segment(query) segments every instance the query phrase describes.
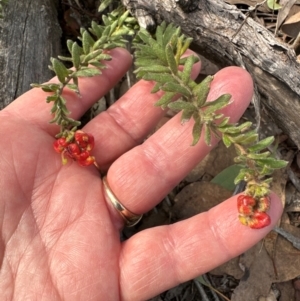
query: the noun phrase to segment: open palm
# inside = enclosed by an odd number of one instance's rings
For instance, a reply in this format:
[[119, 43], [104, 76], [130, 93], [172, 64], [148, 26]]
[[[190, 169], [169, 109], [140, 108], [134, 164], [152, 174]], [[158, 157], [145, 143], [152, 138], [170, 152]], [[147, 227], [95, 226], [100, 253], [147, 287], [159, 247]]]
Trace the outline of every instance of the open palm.
[[[58, 129], [48, 123], [50, 106], [44, 102], [45, 93], [38, 89], [34, 89], [21, 96], [12, 104], [0, 112], [0, 211], [2, 239], [0, 243], [0, 293], [3, 300], [119, 300], [126, 301], [145, 300], [177, 284], [203, 273], [241, 253], [261, 239], [272, 227], [281, 213], [281, 206], [277, 197], [272, 194], [272, 225], [259, 231], [249, 229], [238, 223], [234, 196], [208, 212], [172, 225], [144, 230], [121, 244], [118, 236], [122, 221], [103, 195], [103, 188], [99, 174], [94, 166], [83, 168], [74, 163], [62, 166], [60, 156], [53, 151], [52, 144]], [[85, 126], [84, 130], [94, 135], [96, 143], [94, 153], [99, 165], [108, 171], [107, 177], [112, 190], [123, 204], [137, 214], [146, 212], [155, 206], [211, 149], [201, 141], [196, 147], [190, 147], [192, 121], [183, 126], [179, 123], [180, 117], [176, 116], [142, 144], [143, 140], [164, 114], [162, 110], [153, 106], [158, 96], [149, 93], [153, 84], [141, 81], [132, 88], [116, 103]], [[64, 93], [73, 118], [79, 118], [88, 108], [111, 88], [124, 75], [131, 63], [131, 56], [124, 49], [114, 49], [112, 53], [113, 59], [101, 76], [80, 80], [81, 99], [69, 91]], [[222, 93], [232, 93], [233, 103], [223, 111], [236, 122], [248, 105], [252, 95], [252, 82], [250, 76], [243, 70], [233, 67], [219, 72], [215, 77], [210, 95], [211, 100]], [[199, 72], [200, 64], [196, 64], [193, 75]]]

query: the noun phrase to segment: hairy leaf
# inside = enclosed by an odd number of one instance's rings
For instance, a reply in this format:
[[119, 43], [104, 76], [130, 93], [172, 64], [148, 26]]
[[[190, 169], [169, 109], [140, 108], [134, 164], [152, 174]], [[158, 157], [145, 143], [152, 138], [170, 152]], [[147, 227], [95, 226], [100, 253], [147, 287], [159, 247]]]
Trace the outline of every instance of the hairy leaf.
[[58, 78], [61, 83], [65, 83], [66, 78], [68, 77], [69, 73], [68, 69], [64, 66], [64, 64], [59, 61], [59, 60], [55, 58], [51, 58], [52, 65], [53, 69], [56, 74]]
[[74, 73], [74, 76], [79, 77], [92, 77], [98, 75], [102, 74], [101, 73], [101, 71], [99, 69], [86, 67], [84, 68], [82, 68]]
[[198, 107], [202, 107], [205, 103], [207, 99], [208, 94], [210, 89], [210, 85], [213, 79], [213, 76], [207, 76], [202, 82], [193, 88], [193, 92], [197, 97], [197, 103]]
[[196, 110], [197, 112], [197, 109], [193, 104], [183, 101], [178, 100], [178, 101], [173, 102], [168, 105], [169, 108], [176, 111], [185, 110], [191, 110], [195, 112]]
[[203, 123], [202, 123], [199, 115], [198, 114], [194, 114], [193, 117], [195, 122], [193, 127], [192, 136], [193, 134], [193, 139], [192, 146], [196, 145], [199, 141], [202, 133]]
[[166, 92], [155, 104], [155, 106], [161, 106], [163, 110], [164, 109], [168, 106], [168, 105], [173, 99], [176, 94], [177, 93], [171, 92]]
[[175, 59], [172, 46], [169, 43], [166, 47], [166, 56], [168, 64], [172, 73], [176, 75], [178, 72], [178, 68], [177, 63]]
[[72, 47], [71, 52], [73, 63], [74, 66], [76, 70], [79, 68], [80, 64], [80, 56], [82, 53], [82, 49], [77, 43], [73, 43]]
[[191, 95], [190, 91], [185, 87], [173, 82], [168, 82], [161, 88], [163, 91], [176, 92], [177, 92], [187, 97], [190, 97]]
[[248, 146], [248, 151], [251, 152], [257, 152], [262, 150], [266, 148], [273, 143], [275, 139], [273, 138], [275, 137], [271, 136], [269, 137], [268, 137], [260, 141], [256, 144], [249, 147]]
[[231, 97], [231, 95], [229, 94], [223, 94], [215, 100], [213, 101], [207, 102], [201, 107], [205, 108], [205, 114], [210, 114], [225, 107], [229, 104]]

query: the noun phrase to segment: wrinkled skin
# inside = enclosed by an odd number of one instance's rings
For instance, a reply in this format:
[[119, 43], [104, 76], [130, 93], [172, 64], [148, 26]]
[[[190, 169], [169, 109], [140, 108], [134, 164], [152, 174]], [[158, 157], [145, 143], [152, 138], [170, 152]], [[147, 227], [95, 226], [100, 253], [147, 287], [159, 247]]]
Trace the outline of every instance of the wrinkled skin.
[[[253, 230], [240, 224], [237, 217], [236, 197], [232, 197], [209, 211], [184, 221], [143, 231], [123, 243], [119, 242], [119, 231], [122, 226], [122, 220], [104, 197], [102, 183], [95, 166], [81, 167], [74, 163], [62, 166], [60, 157], [53, 149], [54, 135], [59, 131], [56, 126], [49, 124], [51, 104], [45, 102], [46, 93], [38, 89], [33, 89], [20, 97], [9, 106], [0, 112], [0, 190], [1, 238], [0, 245], [0, 294], [2, 300], [73, 300], [84, 300], [129, 301], [144, 300], [180, 283], [201, 274], [242, 253], [264, 237], [273, 227], [281, 212], [281, 207], [278, 197], [272, 193], [270, 214], [272, 221], [270, 226], [260, 230]], [[179, 114], [174, 117], [157, 132], [141, 145], [143, 140], [165, 113], [153, 105], [159, 96], [148, 93], [153, 87], [152, 83], [141, 81], [133, 87], [116, 103], [85, 126], [83, 130], [95, 136], [95, 148], [93, 152], [99, 165], [108, 171], [107, 177], [110, 186], [121, 202], [133, 212], [144, 213], [154, 207], [211, 149], [201, 140], [197, 146], [191, 147], [191, 131], [193, 120], [181, 126]], [[101, 76], [80, 80], [81, 99], [70, 91], [64, 93], [73, 118], [78, 118], [125, 74], [131, 63], [131, 57], [125, 50], [116, 49], [111, 52], [113, 60], [107, 63], [108, 67]], [[209, 98], [213, 99], [222, 93], [231, 93], [233, 102], [223, 112], [231, 117], [232, 122], [238, 121], [251, 100], [253, 91], [252, 80], [247, 72], [236, 67], [230, 67], [221, 71], [215, 76]], [[201, 66], [198, 62], [193, 71], [194, 78], [198, 73]]]

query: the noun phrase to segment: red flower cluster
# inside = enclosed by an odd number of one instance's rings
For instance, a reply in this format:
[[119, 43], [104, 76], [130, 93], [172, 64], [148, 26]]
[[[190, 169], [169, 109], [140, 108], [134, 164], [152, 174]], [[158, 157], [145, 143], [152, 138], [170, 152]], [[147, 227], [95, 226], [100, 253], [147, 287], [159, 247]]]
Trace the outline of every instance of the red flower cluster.
[[90, 155], [91, 150], [94, 148], [94, 137], [90, 134], [84, 132], [78, 129], [70, 139], [65, 137], [59, 138], [54, 142], [53, 146], [56, 152], [61, 153], [62, 157], [63, 164], [67, 164], [68, 158], [78, 162], [79, 165], [83, 166], [87, 166], [95, 164], [96, 166], [95, 157]]
[[265, 196], [261, 198], [256, 199], [251, 196], [247, 195], [240, 195], [237, 200], [237, 206], [239, 214], [239, 219], [242, 224], [248, 226], [253, 229], [260, 229], [265, 227], [269, 225], [271, 221], [270, 216], [266, 213], [270, 206], [270, 201], [269, 197]]

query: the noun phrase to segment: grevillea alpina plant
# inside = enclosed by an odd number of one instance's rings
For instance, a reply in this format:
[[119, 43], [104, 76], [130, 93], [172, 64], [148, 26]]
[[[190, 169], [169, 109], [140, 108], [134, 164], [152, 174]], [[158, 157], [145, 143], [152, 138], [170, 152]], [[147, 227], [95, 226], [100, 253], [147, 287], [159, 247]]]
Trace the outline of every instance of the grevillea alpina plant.
[[[202, 133], [206, 144], [210, 145], [213, 136], [222, 140], [226, 147], [234, 145], [237, 152], [236, 163], [243, 166], [235, 180], [236, 185], [242, 180], [248, 182], [245, 191], [237, 198], [237, 207], [241, 223], [254, 229], [262, 228], [270, 224], [270, 218], [267, 212], [270, 206], [270, 184], [273, 179], [269, 177], [275, 169], [285, 167], [287, 163], [282, 160], [278, 160], [267, 148], [274, 142], [274, 137], [269, 137], [259, 141], [257, 131], [252, 128], [252, 123], [230, 124], [228, 118], [219, 111], [230, 103], [231, 95], [225, 94], [212, 101], [207, 101], [213, 76], [209, 76], [199, 84], [191, 79], [192, 66], [200, 59], [194, 56], [182, 57], [191, 44], [192, 39], [182, 34], [180, 28], [164, 22], [158, 27], [153, 35], [143, 29], [139, 29], [135, 19], [120, 7], [103, 18], [104, 25], [99, 25], [94, 22], [89, 30], [81, 30], [82, 47], [76, 42], [68, 41], [67, 44], [71, 57], [52, 58], [50, 68], [56, 73], [59, 83], [36, 84], [32, 85], [51, 93], [45, 101], [53, 103], [51, 112], [54, 116], [50, 122], [57, 124], [61, 127], [54, 143], [54, 149], [63, 156], [61, 161], [65, 164], [69, 159], [76, 161], [80, 166], [97, 165], [95, 156], [90, 155], [94, 145], [94, 138], [89, 134], [78, 129], [81, 123], [69, 117], [69, 113], [62, 91], [67, 88], [79, 95], [78, 78], [99, 75], [105, 66], [104, 61], [110, 60], [109, 50], [116, 47], [123, 47], [127, 44], [124, 35], [135, 35], [135, 61], [137, 78], [156, 82], [151, 93], [164, 92], [155, 105], [164, 109], [168, 108], [177, 111], [181, 111], [181, 120], [183, 124], [192, 119], [194, 120], [192, 146], [198, 143]], [[67, 61], [73, 63], [73, 68], [67, 69], [61, 61]], [[107, 0], [102, 3], [102, 10], [112, 1]]]

